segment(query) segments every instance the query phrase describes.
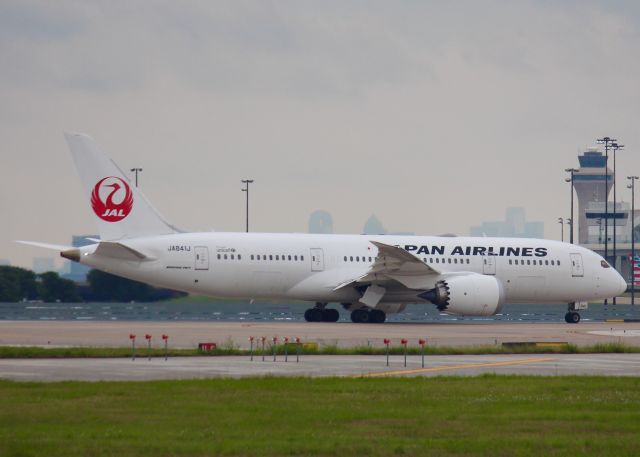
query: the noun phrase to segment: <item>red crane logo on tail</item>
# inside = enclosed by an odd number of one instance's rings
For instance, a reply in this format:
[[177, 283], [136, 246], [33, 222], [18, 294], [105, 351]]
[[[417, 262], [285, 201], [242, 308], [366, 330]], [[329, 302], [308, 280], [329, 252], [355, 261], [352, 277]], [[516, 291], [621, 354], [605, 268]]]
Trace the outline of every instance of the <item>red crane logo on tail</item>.
[[111, 176], [112, 177], [106, 177], [97, 182], [91, 195], [91, 205], [96, 215], [103, 220], [109, 222], [117, 222], [127, 217], [131, 212], [133, 205], [133, 196], [131, 188], [125, 181], [120, 178]]

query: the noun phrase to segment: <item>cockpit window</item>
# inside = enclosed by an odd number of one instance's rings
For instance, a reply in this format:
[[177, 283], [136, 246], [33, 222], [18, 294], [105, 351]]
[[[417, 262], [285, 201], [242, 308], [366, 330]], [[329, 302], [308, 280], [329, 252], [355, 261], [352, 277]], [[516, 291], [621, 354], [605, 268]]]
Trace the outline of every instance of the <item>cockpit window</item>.
[[601, 261], [601, 266], [604, 268], [610, 268], [610, 265], [604, 260]]

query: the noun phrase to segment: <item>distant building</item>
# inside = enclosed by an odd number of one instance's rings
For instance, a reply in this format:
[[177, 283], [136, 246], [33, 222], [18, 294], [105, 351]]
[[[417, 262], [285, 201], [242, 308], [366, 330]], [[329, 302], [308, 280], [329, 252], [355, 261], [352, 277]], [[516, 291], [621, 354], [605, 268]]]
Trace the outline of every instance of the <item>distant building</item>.
[[11, 264], [10, 260], [8, 259], [0, 259], [0, 266], [10, 266]]
[[[76, 282], [85, 282], [90, 268], [77, 262], [67, 262], [69, 268], [68, 273], [63, 274], [64, 278], [72, 280]], [[99, 235], [72, 235], [72, 247], [80, 247], [95, 243], [87, 238], [98, 239]]]
[[[633, 215], [630, 204], [621, 200], [630, 198], [626, 185], [625, 173], [618, 170], [617, 202], [609, 201], [614, 183], [613, 171], [607, 166], [607, 157], [597, 149], [589, 149], [582, 154], [578, 156], [580, 166], [574, 173], [573, 185], [577, 198], [577, 212], [576, 217], [578, 225], [575, 232], [577, 236], [577, 243], [594, 251], [603, 256], [607, 255], [608, 262], [613, 265], [630, 284], [632, 275], [630, 258], [632, 250], [632, 231], [635, 231], [636, 241], [640, 243], [640, 225], [636, 223], [640, 214], [640, 210], [636, 209]], [[616, 244], [615, 256], [613, 249], [614, 233]], [[639, 284], [636, 279], [636, 289]]]
[[332, 216], [327, 211], [321, 210], [316, 210], [310, 215], [309, 222], [309, 233], [322, 234], [333, 234], [333, 223]]
[[505, 221], [494, 221], [484, 222], [477, 226], [470, 227], [470, 236], [505, 237], [534, 238], [544, 238], [544, 222], [526, 222], [525, 209], [520, 207], [507, 208]]
[[37, 274], [45, 273], [46, 272], [55, 271], [54, 259], [50, 257], [34, 257], [32, 263], [33, 267], [33, 271]]
[[381, 221], [374, 215], [371, 215], [365, 224], [363, 230], [363, 234], [371, 235], [375, 235], [386, 234], [386, 230], [383, 226]]

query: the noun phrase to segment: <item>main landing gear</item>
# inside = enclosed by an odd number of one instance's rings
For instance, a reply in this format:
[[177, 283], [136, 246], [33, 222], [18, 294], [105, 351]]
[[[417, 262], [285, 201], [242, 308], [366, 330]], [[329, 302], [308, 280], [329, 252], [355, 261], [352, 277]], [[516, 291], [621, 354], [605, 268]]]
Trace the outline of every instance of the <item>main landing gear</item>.
[[575, 324], [579, 323], [581, 319], [580, 315], [577, 310], [587, 309], [587, 302], [579, 302], [577, 303], [568, 303], [568, 311], [565, 315], [565, 321], [568, 323]]
[[325, 308], [327, 304], [325, 303], [316, 303], [315, 307], [305, 310], [304, 317], [307, 322], [337, 322], [340, 316], [338, 311], [334, 309]]
[[355, 310], [351, 313], [351, 318], [352, 322], [357, 323], [384, 323], [386, 319], [386, 315], [383, 311], [375, 309], [360, 308]]

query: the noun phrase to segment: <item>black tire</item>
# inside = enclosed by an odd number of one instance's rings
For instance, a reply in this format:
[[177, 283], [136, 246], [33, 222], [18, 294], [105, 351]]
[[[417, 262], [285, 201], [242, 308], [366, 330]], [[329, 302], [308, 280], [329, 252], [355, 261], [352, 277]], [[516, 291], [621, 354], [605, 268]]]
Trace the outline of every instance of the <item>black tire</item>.
[[373, 323], [384, 323], [386, 319], [386, 315], [383, 311], [379, 310], [372, 310], [370, 313], [370, 321]]
[[579, 323], [581, 319], [580, 314], [576, 312], [571, 312], [570, 315], [570, 323], [575, 324]]
[[322, 310], [318, 308], [312, 308], [308, 311], [310, 311], [309, 315], [311, 319], [310, 321], [313, 322], [322, 322], [323, 320], [323, 310]]
[[572, 313], [568, 312], [565, 315], [565, 322], [567, 323], [571, 323], [571, 318], [570, 320], [571, 314]]
[[310, 322], [312, 321], [311, 314], [311, 313], [313, 309], [306, 309], [304, 313], [304, 317], [305, 321]]
[[354, 310], [351, 314], [351, 318], [352, 322], [357, 323], [365, 323], [369, 321], [369, 316], [367, 311], [362, 309], [356, 309], [358, 310]]
[[338, 321], [340, 316], [339, 312], [335, 309], [325, 309], [323, 313], [323, 321], [328, 322], [336, 322]]

